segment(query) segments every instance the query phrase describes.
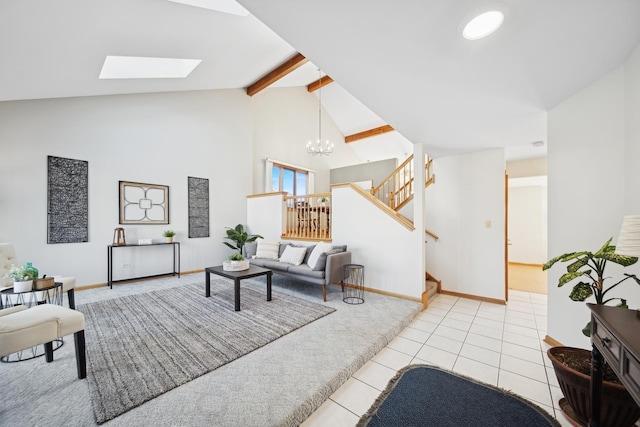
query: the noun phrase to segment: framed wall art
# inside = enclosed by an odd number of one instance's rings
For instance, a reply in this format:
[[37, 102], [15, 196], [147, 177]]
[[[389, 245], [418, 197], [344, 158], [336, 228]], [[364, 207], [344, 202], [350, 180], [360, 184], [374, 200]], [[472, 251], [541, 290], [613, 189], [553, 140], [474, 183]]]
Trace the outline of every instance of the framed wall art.
[[88, 161], [64, 158], [52, 156], [48, 156], [47, 205], [47, 244], [88, 242]]
[[140, 183], [125, 181], [119, 181], [119, 209], [120, 213], [119, 224], [169, 224], [169, 187], [164, 185], [160, 185]]
[[205, 178], [188, 177], [188, 205], [189, 227], [189, 238], [209, 237], [209, 180]]

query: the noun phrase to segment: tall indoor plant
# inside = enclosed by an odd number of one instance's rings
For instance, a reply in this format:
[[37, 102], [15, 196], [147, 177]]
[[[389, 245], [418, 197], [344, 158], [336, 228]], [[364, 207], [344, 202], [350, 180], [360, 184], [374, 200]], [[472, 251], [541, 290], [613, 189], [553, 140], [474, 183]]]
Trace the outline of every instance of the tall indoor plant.
[[[584, 302], [593, 296], [596, 304], [613, 304], [624, 309], [628, 308], [625, 298], [611, 297], [609, 292], [624, 282], [631, 279], [640, 286], [640, 279], [634, 274], [624, 274], [623, 278], [615, 280], [605, 275], [606, 266], [610, 262], [626, 267], [633, 265], [638, 261], [637, 257], [616, 254], [611, 238], [595, 253], [587, 251], [566, 253], [553, 258], [543, 265], [543, 270], [547, 270], [558, 262], [570, 262], [566, 268], [567, 272], [559, 278], [558, 288], [579, 279], [570, 292], [569, 297], [572, 301]], [[569, 417], [586, 424], [591, 413], [589, 396], [591, 352], [587, 350], [568, 347], [552, 347], [547, 353], [553, 365], [559, 383], [565, 398], [560, 401], [560, 406]], [[615, 425], [630, 426], [640, 417], [640, 409], [610, 369], [606, 366], [603, 387], [603, 398], [601, 410], [601, 426]], [[591, 321], [581, 331], [586, 336], [591, 336]]]
[[238, 224], [235, 228], [226, 227], [226, 232], [227, 236], [225, 238], [235, 243], [235, 246], [230, 244], [229, 242], [222, 242], [227, 246], [232, 249], [237, 250], [241, 255], [243, 247], [247, 243], [252, 242], [259, 238], [264, 238], [259, 235], [249, 235], [245, 230], [242, 224]]
[[248, 260], [244, 260], [243, 247], [247, 243], [263, 237], [259, 235], [249, 235], [245, 230], [242, 224], [238, 224], [235, 228], [231, 228], [227, 227], [225, 239], [231, 240], [235, 245], [230, 244], [229, 242], [223, 241], [223, 244], [230, 248], [239, 251], [229, 256], [227, 260], [223, 262], [223, 269], [229, 271], [240, 271], [248, 269], [250, 266]]

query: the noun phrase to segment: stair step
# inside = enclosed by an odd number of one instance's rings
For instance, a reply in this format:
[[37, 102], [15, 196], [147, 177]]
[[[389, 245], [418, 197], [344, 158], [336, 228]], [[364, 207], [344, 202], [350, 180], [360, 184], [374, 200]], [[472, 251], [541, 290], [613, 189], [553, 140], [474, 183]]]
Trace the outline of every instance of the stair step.
[[430, 298], [436, 295], [438, 286], [437, 282], [427, 280], [426, 283], [426, 291], [429, 298]]

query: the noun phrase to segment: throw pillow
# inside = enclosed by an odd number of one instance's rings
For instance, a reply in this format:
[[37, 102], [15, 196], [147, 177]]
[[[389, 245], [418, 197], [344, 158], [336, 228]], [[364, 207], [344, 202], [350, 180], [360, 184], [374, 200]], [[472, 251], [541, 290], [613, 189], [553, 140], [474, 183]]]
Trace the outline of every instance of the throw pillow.
[[320, 271], [325, 269], [326, 267], [327, 256], [334, 254], [343, 252], [345, 251], [339, 248], [334, 248], [329, 251], [322, 253], [318, 259], [315, 266], [311, 269], [315, 271]]
[[263, 239], [259, 239], [258, 241], [256, 253], [256, 258], [274, 259], [278, 259], [280, 242], [267, 241]]
[[311, 269], [315, 269], [317, 263], [321, 255], [332, 249], [332, 244], [324, 242], [319, 242], [314, 248], [307, 262], [307, 264]]
[[243, 249], [243, 255], [247, 258], [253, 258], [256, 254], [257, 247], [257, 243], [258, 242], [254, 241], [253, 242], [249, 242], [244, 244]]
[[280, 262], [284, 263], [288, 263], [296, 266], [301, 264], [306, 254], [306, 247], [295, 247], [288, 244], [285, 249], [279, 260]]

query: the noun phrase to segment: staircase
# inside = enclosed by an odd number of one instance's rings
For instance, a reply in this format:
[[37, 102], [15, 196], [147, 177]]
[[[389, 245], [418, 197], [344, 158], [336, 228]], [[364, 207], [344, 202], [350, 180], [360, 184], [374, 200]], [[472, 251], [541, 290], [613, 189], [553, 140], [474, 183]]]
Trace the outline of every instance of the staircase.
[[426, 300], [425, 309], [428, 305], [429, 301], [431, 301], [433, 297], [439, 293], [441, 289], [441, 281], [437, 279], [431, 275], [427, 272], [425, 274], [425, 281], [426, 287], [425, 285]]
[[[393, 210], [399, 215], [401, 215], [399, 211], [411, 201], [414, 197], [415, 186], [413, 154], [411, 155], [383, 181], [376, 187], [371, 190], [371, 194], [378, 200]], [[426, 272], [426, 299], [424, 302], [426, 308], [428, 301], [440, 291], [441, 287], [441, 282]], [[436, 179], [431, 170], [432, 160], [428, 156], [425, 156], [425, 188], [434, 183]], [[437, 241], [439, 237], [429, 230], [425, 230], [425, 233], [433, 238]]]
[[[409, 203], [414, 197], [414, 182], [413, 155], [411, 155], [383, 181], [376, 187], [371, 190], [371, 194], [377, 199], [397, 212]], [[435, 177], [432, 173], [431, 169], [432, 159], [425, 155], [425, 188], [435, 182]]]

